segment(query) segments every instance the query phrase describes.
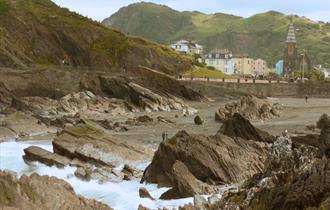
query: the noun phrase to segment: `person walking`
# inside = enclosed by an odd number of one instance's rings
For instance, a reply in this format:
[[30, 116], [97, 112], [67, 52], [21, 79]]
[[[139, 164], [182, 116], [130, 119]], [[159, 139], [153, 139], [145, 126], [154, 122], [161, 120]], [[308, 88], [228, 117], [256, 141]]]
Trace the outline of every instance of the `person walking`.
[[305, 99], [306, 104], [308, 101], [308, 96], [306, 94]]
[[163, 130], [162, 135], [162, 141], [164, 141], [166, 137], [166, 134]]

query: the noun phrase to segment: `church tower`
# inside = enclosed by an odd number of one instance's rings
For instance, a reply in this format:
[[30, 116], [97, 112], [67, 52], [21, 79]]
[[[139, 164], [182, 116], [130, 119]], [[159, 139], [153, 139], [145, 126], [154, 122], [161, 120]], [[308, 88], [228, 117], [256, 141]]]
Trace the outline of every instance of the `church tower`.
[[298, 57], [297, 50], [297, 43], [295, 33], [295, 29], [291, 20], [291, 22], [288, 27], [288, 32], [286, 40], [286, 46], [284, 56], [284, 73], [290, 73], [296, 69], [297, 65], [297, 55]]

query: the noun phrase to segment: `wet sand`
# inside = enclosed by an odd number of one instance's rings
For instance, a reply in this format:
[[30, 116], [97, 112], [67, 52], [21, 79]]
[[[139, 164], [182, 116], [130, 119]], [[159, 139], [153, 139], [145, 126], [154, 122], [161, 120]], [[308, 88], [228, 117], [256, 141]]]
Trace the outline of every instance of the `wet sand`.
[[[165, 117], [175, 122], [174, 124], [167, 124], [155, 122], [145, 126], [140, 126], [128, 127], [128, 132], [113, 133], [119, 138], [124, 138], [151, 148], [153, 150], [155, 150], [161, 141], [161, 133], [164, 131], [168, 131], [169, 137], [173, 136], [180, 130], [185, 130], [189, 133], [210, 135], [214, 134], [219, 130], [221, 123], [216, 122], [214, 119], [214, 114], [217, 109], [230, 101], [222, 101], [218, 100], [213, 102], [188, 102], [190, 106], [198, 109], [198, 115], [204, 120], [204, 124], [199, 126], [194, 124], [194, 115], [183, 117], [181, 111], [146, 113], [140, 113], [136, 115], [148, 115], [155, 119], [159, 116]], [[300, 132], [309, 133], [312, 132], [306, 129], [306, 125], [315, 124], [321, 114], [325, 113], [330, 114], [330, 99], [324, 99], [312, 98], [306, 103], [304, 99], [298, 98], [269, 98], [270, 102], [283, 104], [284, 109], [280, 117], [263, 122], [251, 122], [257, 127], [269, 132], [274, 135], [279, 135], [286, 129], [291, 133]], [[125, 121], [128, 117], [117, 117], [117, 120]], [[175, 114], [180, 117], [175, 118]]]

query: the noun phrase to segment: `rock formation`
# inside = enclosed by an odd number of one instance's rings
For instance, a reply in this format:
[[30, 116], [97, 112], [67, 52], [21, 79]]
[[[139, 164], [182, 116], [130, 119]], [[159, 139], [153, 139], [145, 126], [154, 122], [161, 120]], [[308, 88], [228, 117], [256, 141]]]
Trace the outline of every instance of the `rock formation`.
[[[275, 141], [265, 162], [263, 172], [256, 175], [246, 181], [239, 192], [235, 193], [230, 193], [226, 195], [219, 201], [210, 205], [209, 203], [206, 209], [214, 210], [217, 209], [235, 209], [239, 208], [244, 210], [257, 209], [274, 209], [285, 210], [289, 209], [296, 210], [319, 209], [329, 209], [330, 205], [329, 201], [330, 197], [330, 163], [328, 153], [324, 151], [329, 140], [330, 126], [326, 123], [322, 129], [321, 134], [316, 140], [315, 147], [309, 144], [305, 144], [301, 140], [299, 144], [293, 144], [290, 137], [280, 137]], [[323, 152], [320, 157], [319, 151]]]
[[231, 117], [236, 113], [238, 113], [244, 117], [249, 120], [267, 120], [279, 116], [282, 109], [283, 109], [281, 105], [277, 103], [273, 104], [271, 104], [265, 100], [259, 99], [253, 96], [249, 95], [247, 96], [243, 96], [240, 101], [236, 102], [229, 103], [219, 109], [215, 114], [215, 120], [219, 122], [223, 122], [227, 119]]
[[266, 132], [254, 127], [250, 122], [239, 114], [235, 113], [233, 116], [225, 121], [218, 132], [220, 134], [221, 134], [234, 138], [240, 138], [248, 140], [253, 140], [262, 142], [266, 142], [270, 143], [275, 141], [275, 137], [271, 135]]
[[16, 178], [16, 175], [6, 172], [0, 171], [0, 209], [22, 209], [26, 210], [47, 209], [57, 210], [66, 209], [97, 210], [109, 210], [113, 209], [97, 201], [84, 198], [75, 194], [74, 190], [69, 184], [64, 181], [54, 177], [42, 176], [35, 174], [28, 176], [23, 175], [20, 179]]
[[25, 149], [24, 150], [25, 154], [22, 158], [26, 161], [38, 161], [45, 164], [49, 166], [51, 166], [55, 165], [59, 167], [63, 167], [70, 164], [70, 159], [67, 158], [54, 153], [50, 152], [39, 147], [33, 146], [32, 146]]
[[[219, 133], [215, 136], [191, 135], [183, 131], [179, 131], [173, 138], [161, 143], [158, 149], [155, 153], [151, 164], [146, 169], [141, 181], [156, 183], [161, 186], [173, 187], [172, 192], [177, 189], [181, 189], [175, 178], [179, 176], [175, 172], [180, 169], [184, 177], [192, 177], [190, 180], [210, 185], [216, 185], [228, 183], [237, 183], [245, 180], [262, 171], [264, 162], [268, 151], [267, 143], [261, 141], [255, 140], [257, 137], [246, 139], [240, 137], [236, 138], [232, 138], [228, 136]], [[177, 193], [175, 197], [183, 197], [186, 195], [178, 190], [173, 194]], [[207, 193], [206, 188], [198, 187], [198, 193]], [[180, 161], [179, 167], [174, 167], [174, 164]], [[188, 186], [181, 179], [180, 183], [184, 186]], [[191, 195], [193, 191], [189, 190]]]

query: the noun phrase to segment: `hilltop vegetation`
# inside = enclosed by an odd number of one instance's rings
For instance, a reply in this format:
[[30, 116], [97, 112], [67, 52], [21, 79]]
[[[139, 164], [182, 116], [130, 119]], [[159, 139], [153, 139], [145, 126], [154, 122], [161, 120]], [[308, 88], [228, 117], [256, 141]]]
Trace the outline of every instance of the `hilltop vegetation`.
[[144, 66], [154, 68], [173, 75], [177, 71], [187, 71], [191, 66], [191, 59], [185, 56], [179, 54], [169, 48], [138, 37], [127, 36], [120, 32], [106, 27], [99, 23], [79, 15], [64, 8], [58, 6], [49, 0], [0, 0], [0, 66], [9, 67], [25, 67], [38, 65], [45, 66], [55, 66], [60, 65], [64, 59], [71, 66], [88, 66], [108, 68], [109, 67], [117, 67]]
[[296, 34], [298, 41], [299, 50], [305, 48], [315, 64], [321, 63], [330, 65], [330, 25], [322, 22], [315, 22], [303, 17], [295, 16], [288, 16], [275, 11], [271, 11], [246, 18], [221, 13], [211, 14], [205, 14], [198, 12], [179, 12], [165, 6], [148, 3], [137, 3], [121, 9], [109, 18], [104, 20], [103, 24], [110, 26], [127, 33], [145, 37], [164, 44], [180, 39], [192, 39], [197, 41], [205, 47], [206, 52], [216, 47], [221, 48], [229, 48], [235, 53], [247, 53], [254, 57], [259, 57], [265, 59], [271, 64], [282, 58], [287, 30], [287, 26], [292, 18], [296, 28], [299, 29]]

